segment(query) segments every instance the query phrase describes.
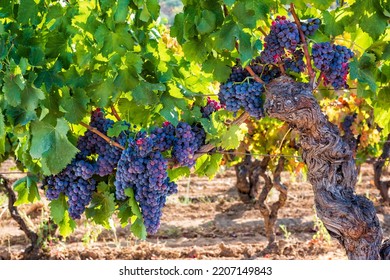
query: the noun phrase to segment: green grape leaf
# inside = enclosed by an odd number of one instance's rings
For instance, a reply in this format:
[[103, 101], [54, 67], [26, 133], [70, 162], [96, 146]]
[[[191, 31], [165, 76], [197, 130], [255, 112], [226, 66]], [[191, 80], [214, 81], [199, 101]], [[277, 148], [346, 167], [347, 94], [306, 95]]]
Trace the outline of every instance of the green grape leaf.
[[24, 79], [22, 75], [10, 76], [12, 75], [6, 75], [3, 80], [4, 82], [3, 87], [3, 91], [5, 95], [5, 99], [8, 103], [10, 105], [14, 107], [20, 106], [21, 102], [21, 96], [26, 84]]
[[201, 17], [197, 24], [197, 29], [200, 34], [205, 34], [210, 33], [215, 30], [216, 26], [216, 15], [211, 11], [207, 10], [203, 10], [201, 13]]
[[189, 168], [184, 166], [185, 167], [181, 167], [170, 169], [167, 170], [168, 176], [170, 180], [170, 181], [174, 181], [182, 177], [186, 177], [190, 176], [190, 170]]
[[195, 166], [196, 173], [201, 176], [207, 176], [211, 179], [216, 175], [219, 170], [220, 166], [220, 163], [224, 155], [220, 154], [213, 154], [211, 155], [203, 155], [199, 158], [197, 160]]
[[254, 54], [251, 43], [251, 36], [248, 34], [242, 31], [240, 31], [239, 34], [239, 44], [238, 46], [241, 60], [244, 65], [245, 65], [245, 63], [251, 60], [254, 56]]
[[112, 127], [110, 127], [107, 131], [107, 136], [110, 137], [118, 137], [123, 131], [127, 131], [129, 128], [128, 124], [124, 121], [118, 121], [114, 123]]
[[129, 198], [129, 202], [128, 200], [129, 205], [131, 208], [134, 215], [138, 218], [143, 218], [140, 208], [136, 200], [135, 201], [135, 197], [134, 190], [131, 188], [126, 188], [124, 192]]
[[350, 8], [353, 13], [353, 19], [358, 21], [359, 24], [363, 31], [367, 32], [374, 40], [374, 41], [378, 39], [382, 33], [384, 33], [388, 25], [388, 21], [387, 17], [383, 15], [383, 8], [376, 4], [379, 1], [372, 1], [358, 0], [353, 3]]
[[[239, 2], [235, 4], [231, 12], [233, 16], [237, 19], [237, 22], [241, 24], [245, 27], [253, 29], [256, 27], [256, 22], [258, 18], [256, 16], [256, 12], [252, 9], [247, 9], [247, 5], [248, 4], [243, 1], [239, 1]], [[259, 4], [258, 2], [257, 5]]]
[[112, 7], [114, 6], [116, 1], [114, 0], [99, 0], [100, 8], [101, 6], [102, 11], [106, 12], [107, 11]]
[[118, 209], [118, 216], [122, 228], [126, 227], [129, 223], [130, 218], [134, 216], [133, 212], [132, 212], [131, 208], [127, 202], [126, 200], [126, 203], [121, 204]]
[[176, 105], [182, 101], [184, 101], [182, 99], [178, 99], [170, 96], [166, 94], [165, 94], [161, 97], [161, 101], [163, 105], [163, 107], [159, 113], [163, 118], [171, 123], [176, 126], [178, 124], [179, 118], [179, 114], [177, 108], [176, 110]]
[[123, 69], [118, 71], [118, 74], [114, 80], [114, 86], [121, 91], [126, 92], [131, 91], [135, 89], [139, 83], [139, 79], [137, 75], [134, 71], [131, 71], [132, 67], [131, 68]]
[[97, 29], [95, 33], [95, 39], [98, 44], [97, 46], [105, 57], [109, 57], [110, 54], [114, 53], [124, 54], [126, 50], [131, 50], [134, 45], [134, 39], [128, 31], [126, 25], [122, 24], [117, 24], [114, 31], [109, 30], [107, 26], [102, 24]]
[[50, 210], [50, 214], [53, 220], [57, 225], [61, 223], [60, 222], [64, 220], [66, 209], [67, 211], [68, 207], [65, 197], [65, 196], [62, 192], [59, 196], [59, 198], [55, 200], [52, 200], [49, 204]]
[[64, 215], [64, 217], [62, 221], [58, 224], [59, 228], [59, 233], [60, 231], [61, 236], [66, 237], [70, 236], [74, 231], [76, 227], [76, 224], [74, 220], [70, 218], [68, 211], [66, 211]]
[[145, 240], [147, 236], [146, 228], [142, 220], [138, 218], [133, 222], [132, 222], [131, 226], [131, 230], [134, 235], [138, 238], [142, 240]]
[[140, 74], [142, 70], [143, 62], [142, 57], [138, 54], [133, 52], [129, 52], [127, 53], [126, 54], [126, 64], [134, 68], [136, 73]]
[[67, 133], [69, 129], [68, 125], [64, 119], [57, 119], [56, 127], [46, 120], [34, 121], [31, 127], [32, 139], [30, 153], [33, 158], [41, 158], [43, 165], [47, 171], [44, 173], [51, 173], [56, 174], [66, 167], [71, 161], [79, 150], [68, 140]]
[[342, 34], [344, 30], [343, 21], [336, 21], [335, 12], [336, 11], [328, 12], [330, 11], [325, 11], [321, 14], [323, 15], [324, 23], [324, 28], [325, 34], [333, 36], [336, 36]]
[[75, 89], [75, 90], [72, 95], [68, 92], [64, 92], [62, 97], [60, 101], [60, 105], [63, 107], [66, 112], [64, 117], [68, 122], [76, 124], [80, 123], [80, 122], [87, 113], [87, 103], [88, 105], [90, 99], [87, 97], [85, 91], [82, 89]]
[[30, 176], [30, 175], [16, 181], [13, 185], [13, 187], [18, 194], [17, 200], [15, 201], [14, 205], [17, 206], [24, 204], [32, 203], [40, 200], [40, 197], [37, 185], [38, 178], [35, 176]]
[[66, 50], [67, 42], [67, 38], [65, 34], [60, 32], [54, 31], [56, 32], [49, 33], [48, 35], [47, 42], [45, 46], [45, 51], [46, 57], [51, 58], [56, 58], [60, 54]]
[[20, 1], [17, 18], [20, 23], [24, 24], [28, 24], [30, 21], [32, 25], [37, 25], [40, 23], [40, 19], [38, 15], [39, 10], [38, 6], [34, 0], [20, 0]]
[[207, 58], [208, 54], [207, 48], [203, 41], [195, 39], [194, 40], [188, 41], [183, 45], [183, 50], [187, 58], [196, 62], [201, 63]]
[[158, 18], [159, 12], [160, 6], [159, 8], [158, 0], [145, 0], [143, 5], [142, 8], [140, 16], [140, 20], [145, 21], [143, 22], [148, 22], [150, 19], [155, 20]]
[[362, 57], [362, 58], [358, 63], [356, 59], [349, 63], [350, 69], [350, 75], [351, 79], [356, 79], [361, 83], [365, 83], [369, 85], [370, 89], [374, 92], [377, 90], [377, 86], [375, 78], [373, 71], [376, 70], [371, 67], [366, 67], [369, 62], [368, 57]]
[[390, 87], [388, 86], [381, 89], [378, 94], [377, 100], [378, 100], [374, 106], [374, 118], [376, 123], [383, 129], [382, 134], [387, 136], [390, 132], [390, 113], [389, 115], [390, 107]]
[[223, 3], [230, 7], [231, 6], [235, 3], [236, 0], [223, 0]]
[[210, 155], [206, 154], [205, 154], [201, 156], [196, 160], [195, 167], [196, 174], [200, 175], [200, 176], [204, 175], [204, 171], [207, 167], [209, 162]]
[[93, 101], [97, 106], [98, 107], [106, 107], [113, 91], [114, 89], [113, 79], [109, 78], [107, 78], [97, 85], [92, 88], [91, 93], [91, 101]]
[[130, 188], [126, 188], [128, 189], [125, 189], [125, 193], [129, 198], [129, 206], [130, 206], [133, 213], [136, 217], [136, 218], [132, 219], [131, 231], [132, 231], [135, 236], [141, 239], [146, 239], [147, 232], [143, 221], [143, 217], [139, 206], [136, 200], [135, 199], [134, 190]]
[[90, 219], [96, 223], [102, 225], [106, 228], [110, 228], [109, 221], [110, 217], [111, 217], [115, 210], [115, 199], [114, 194], [109, 192], [109, 186], [104, 182], [100, 182], [98, 186], [98, 192], [93, 193], [91, 202], [89, 207], [85, 210], [86, 217]]
[[114, 15], [114, 19], [116, 23], [125, 23], [128, 16], [128, 11], [129, 13], [128, 6], [130, 1], [128, 0], [118, 0], [117, 2], [117, 6]]
[[159, 103], [159, 99], [157, 95], [154, 91], [155, 90], [163, 90], [165, 89], [163, 85], [161, 84], [153, 84], [145, 82], [141, 82], [132, 92], [133, 100], [137, 103], [135, 104], [147, 106], [148, 105], [155, 105]]
[[33, 85], [31, 84], [27, 84], [21, 94], [21, 103], [23, 107], [24, 108], [28, 111], [32, 112], [36, 110], [38, 107], [40, 99], [41, 100], [45, 99], [45, 95], [43, 91], [42, 90], [37, 88]]
[[174, 23], [170, 29], [170, 32], [171, 36], [177, 38], [177, 39], [180, 44], [184, 44], [185, 40], [184, 38], [185, 38], [184, 28], [183, 27], [185, 23], [184, 18], [185, 18], [184, 13], [180, 13], [176, 15], [174, 19]]
[[[151, 116], [151, 111], [143, 106], [139, 106], [136, 102], [132, 101], [134, 100], [130, 101], [125, 98], [121, 98], [118, 102], [118, 106], [119, 110], [121, 113], [121, 117], [133, 125], [138, 125], [142, 127], [146, 125], [148, 123]], [[134, 112], [138, 112], [135, 115]]]
[[51, 90], [53, 86], [61, 87], [65, 84], [64, 83], [61, 77], [53, 70], [49, 70], [47, 71], [43, 71], [39, 72], [37, 79], [34, 81], [34, 85], [38, 88], [40, 88], [44, 82], [47, 91], [51, 91]]
[[221, 82], [225, 82], [229, 77], [231, 73], [231, 68], [223, 61], [219, 59], [213, 58], [215, 57], [211, 57], [203, 63], [202, 68], [205, 72], [212, 73], [215, 80]]
[[242, 126], [245, 126], [245, 124], [240, 126], [236, 125], [232, 125], [224, 134], [221, 139], [221, 147], [228, 150], [231, 149], [236, 149], [244, 138], [245, 137], [245, 133]]
[[236, 41], [239, 35], [239, 28], [234, 21], [230, 20], [231, 21], [227, 21], [222, 27], [221, 30], [217, 33], [216, 44], [217, 49], [222, 50], [227, 49], [225, 50], [233, 51], [235, 47]]

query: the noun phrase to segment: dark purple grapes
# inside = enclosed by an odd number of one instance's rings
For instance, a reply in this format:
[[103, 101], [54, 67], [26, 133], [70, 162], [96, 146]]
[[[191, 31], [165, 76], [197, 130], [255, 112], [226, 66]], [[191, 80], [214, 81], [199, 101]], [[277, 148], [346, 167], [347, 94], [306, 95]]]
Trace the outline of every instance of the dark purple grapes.
[[62, 171], [58, 174], [49, 176], [44, 179], [43, 184], [47, 187], [46, 191], [46, 195], [49, 200], [53, 200], [58, 199], [60, 194], [64, 193], [68, 198], [67, 202], [69, 206], [69, 214], [72, 219], [79, 219], [92, 198], [92, 194], [96, 187], [96, 181], [91, 178], [85, 179], [81, 176], [88, 177], [85, 172], [90, 168], [89, 163], [84, 161], [77, 161], [75, 160]]
[[312, 55], [315, 67], [317, 67], [321, 72], [322, 77], [325, 85], [331, 84], [335, 89], [349, 88], [346, 81], [349, 69], [348, 61], [355, 55], [352, 51], [346, 47], [325, 42], [326, 43], [322, 43], [314, 44], [312, 50]]
[[194, 155], [199, 147], [196, 142], [196, 136], [192, 129], [190, 125], [184, 122], [179, 122], [176, 128], [175, 133], [175, 142], [172, 151], [172, 158], [176, 161], [182, 166], [192, 167], [195, 163]]
[[211, 114], [221, 109], [221, 105], [218, 101], [214, 100], [213, 100], [209, 97], [208, 96], [206, 106], [202, 107], [201, 109], [202, 117], [205, 118], [209, 118]]
[[175, 127], [171, 124], [169, 122], [165, 122], [161, 128], [156, 128], [151, 131], [150, 136], [150, 137], [153, 141], [155, 145], [155, 149], [160, 150], [158, 151], [164, 152], [172, 148], [174, 144], [175, 140]]
[[321, 20], [317, 18], [311, 18], [306, 21], [301, 23], [301, 28], [305, 36], [311, 36], [317, 31], [321, 24]]
[[285, 54], [285, 50], [295, 51], [299, 44], [300, 40], [298, 28], [296, 24], [288, 20], [283, 16], [282, 17], [278, 16], [275, 21], [272, 22], [271, 29], [269, 33], [265, 38], [264, 50], [262, 52], [260, 58], [263, 64], [273, 63], [277, 63]]
[[238, 111], [242, 108], [247, 112], [253, 117], [260, 119], [263, 115], [262, 101], [261, 96], [264, 90], [263, 85], [252, 80], [251, 81], [239, 83], [228, 82], [224, 84], [221, 84], [220, 89], [218, 94], [220, 102], [225, 106], [227, 110], [234, 112]]
[[[151, 234], [156, 233], [160, 225], [160, 220], [167, 196], [177, 192], [177, 185], [169, 180], [167, 173], [167, 160], [162, 156], [161, 152], [155, 150], [148, 153], [139, 153], [140, 146], [134, 140], [130, 140], [128, 148], [123, 152], [118, 164], [115, 182], [116, 190], [116, 197], [121, 200], [126, 199], [125, 188], [133, 188], [135, 195], [135, 200], [139, 203], [147, 232]], [[143, 158], [140, 154], [144, 154]]]
[[306, 66], [303, 60], [304, 54], [302, 50], [298, 49], [292, 53], [291, 56], [292, 57], [288, 57], [283, 60], [285, 69], [286, 70], [292, 71], [298, 73], [304, 72]]

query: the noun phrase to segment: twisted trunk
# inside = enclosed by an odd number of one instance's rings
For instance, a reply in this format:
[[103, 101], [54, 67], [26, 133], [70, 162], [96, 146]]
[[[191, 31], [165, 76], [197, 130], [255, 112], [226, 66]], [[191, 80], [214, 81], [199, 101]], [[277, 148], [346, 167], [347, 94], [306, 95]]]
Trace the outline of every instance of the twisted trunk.
[[246, 203], [254, 202], [258, 196], [260, 187], [259, 174], [260, 165], [258, 160], [252, 160], [252, 156], [248, 153], [245, 157], [243, 161], [235, 166], [236, 176], [236, 187], [239, 194], [241, 200]]
[[290, 126], [298, 131], [300, 135], [300, 145], [303, 159], [308, 167], [309, 180], [313, 188], [317, 213], [331, 235], [337, 239], [345, 249], [349, 259], [383, 259], [388, 258], [389, 248], [389, 242], [385, 242], [381, 251], [382, 233], [373, 203], [364, 196], [356, 195], [354, 190], [357, 179], [357, 172], [353, 154], [348, 144], [342, 140], [337, 127], [329, 122], [326, 117], [321, 111], [309, 85], [304, 83], [298, 83], [285, 75], [267, 84], [265, 110], [271, 116], [287, 122]]
[[[267, 248], [272, 249], [275, 241], [275, 226], [278, 215], [278, 211], [283, 207], [287, 199], [287, 187], [281, 183], [281, 172], [283, 171], [285, 159], [280, 157], [277, 165], [271, 176], [266, 172], [271, 169], [269, 168], [271, 157], [266, 155], [261, 161], [257, 160], [252, 160], [252, 156], [247, 154], [243, 162], [235, 166], [237, 181], [236, 186], [241, 199], [245, 203], [253, 202], [258, 198], [257, 204], [264, 219], [265, 232], [268, 240], [268, 244]], [[276, 188], [279, 192], [278, 200], [269, 205], [266, 201], [268, 196], [273, 188]], [[264, 180], [264, 184], [260, 192], [260, 175]]]
[[24, 251], [25, 258], [29, 258], [33, 259], [39, 254], [40, 248], [38, 240], [38, 234], [31, 230], [25, 221], [19, 213], [18, 208], [14, 204], [16, 201], [16, 196], [12, 188], [9, 184], [9, 182], [5, 177], [0, 176], [0, 186], [2, 186], [8, 198], [8, 209], [10, 213], [12, 218], [17, 222], [21, 230], [24, 232], [31, 242], [31, 246], [30, 246]]

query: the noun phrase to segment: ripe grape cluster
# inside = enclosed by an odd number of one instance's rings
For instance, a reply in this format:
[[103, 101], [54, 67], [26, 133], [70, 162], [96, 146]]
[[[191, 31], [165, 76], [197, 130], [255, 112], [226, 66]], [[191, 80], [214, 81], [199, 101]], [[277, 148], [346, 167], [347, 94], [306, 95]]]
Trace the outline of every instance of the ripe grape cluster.
[[331, 84], [335, 89], [348, 88], [346, 81], [347, 76], [349, 71], [349, 67], [348, 62], [355, 54], [349, 49], [347, 47], [329, 43], [329, 42], [314, 44], [312, 50], [312, 55], [315, 66], [321, 71], [324, 81], [324, 85]]
[[148, 233], [153, 234], [158, 230], [162, 213], [162, 209], [165, 204], [167, 196], [177, 192], [177, 186], [174, 182], [170, 182], [167, 172], [168, 160], [164, 158], [162, 153], [171, 149], [172, 159], [181, 165], [190, 167], [194, 165], [195, 161], [194, 154], [205, 141], [205, 131], [200, 127], [195, 125], [191, 126], [184, 122], [180, 122], [176, 127], [171, 124], [166, 122], [163, 127], [153, 129], [148, 136], [145, 131], [138, 133], [135, 138], [128, 138], [128, 147], [123, 151], [117, 167], [116, 176], [114, 184], [116, 188], [116, 198], [122, 200], [126, 198], [125, 190], [131, 187], [134, 191], [136, 200], [140, 206], [144, 220], [144, 223]]
[[[49, 200], [53, 200], [58, 199], [60, 193], [64, 193], [68, 198], [67, 202], [69, 206], [69, 216], [74, 219], [79, 219], [92, 198], [92, 195], [96, 188], [97, 183], [93, 176], [105, 176], [111, 174], [115, 169], [121, 154], [121, 150], [116, 147], [112, 146], [99, 136], [88, 129], [83, 136], [79, 137], [77, 145], [79, 151], [76, 155], [75, 159], [62, 171], [58, 174], [49, 176], [44, 179], [43, 185], [47, 186], [46, 195]], [[104, 133], [115, 123], [112, 120], [106, 119], [102, 111], [98, 109], [92, 112], [91, 119], [89, 125]], [[112, 139], [115, 141], [123, 142], [126, 135], [122, 134], [117, 138]]]
[[194, 156], [195, 152], [199, 149], [199, 145], [196, 138], [196, 134], [193, 132], [192, 127], [188, 124], [184, 122], [179, 122], [176, 128], [175, 135], [175, 140], [174, 145], [172, 151], [172, 157], [182, 166], [186, 166], [191, 167], [195, 164], [195, 160]]
[[298, 28], [296, 24], [288, 20], [283, 16], [277, 16], [276, 20], [272, 22], [271, 29], [269, 33], [265, 38], [264, 49], [261, 54], [261, 59], [262, 63], [275, 63], [285, 55], [285, 49], [291, 51], [295, 51], [300, 41], [299, 33]]
[[213, 100], [209, 97], [208, 96], [206, 106], [202, 107], [201, 109], [202, 117], [205, 118], [209, 118], [212, 113], [217, 111], [221, 109], [222, 107], [220, 103], [218, 101], [214, 100]]
[[263, 115], [262, 100], [261, 96], [264, 89], [262, 84], [252, 80], [251, 80], [240, 83], [235, 83], [230, 81], [224, 84], [221, 84], [218, 96], [220, 101], [229, 111], [236, 112], [242, 108], [247, 112], [253, 117], [260, 119]]
[[301, 23], [301, 28], [305, 35], [306, 36], [312, 36], [318, 29], [321, 24], [321, 20], [317, 18], [311, 18], [306, 21]]
[[124, 150], [118, 164], [115, 181], [116, 191], [116, 197], [122, 200], [126, 198], [125, 191], [126, 188], [131, 188], [134, 190], [135, 198], [139, 204], [143, 215], [144, 223], [148, 233], [152, 234], [158, 231], [162, 210], [165, 204], [167, 196], [177, 192], [177, 185], [169, 180], [167, 173], [167, 159], [163, 157], [160, 151], [151, 149], [143, 150], [142, 147], [144, 143], [140, 144], [139, 139], [146, 139], [140, 138], [136, 140], [130, 138], [128, 147]]

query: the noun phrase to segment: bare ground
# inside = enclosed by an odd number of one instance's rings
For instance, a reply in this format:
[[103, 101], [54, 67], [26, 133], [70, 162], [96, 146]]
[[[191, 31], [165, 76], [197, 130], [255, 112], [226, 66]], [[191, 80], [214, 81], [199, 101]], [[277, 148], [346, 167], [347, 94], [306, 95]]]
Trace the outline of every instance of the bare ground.
[[[333, 239], [329, 241], [326, 234], [322, 234], [314, 212], [312, 191], [309, 183], [284, 174], [283, 181], [289, 186], [287, 204], [280, 211], [276, 229], [277, 235], [276, 247], [272, 250], [265, 250], [267, 244], [262, 217], [255, 204], [245, 204], [240, 200], [235, 187], [235, 171], [230, 169], [219, 174], [212, 180], [193, 176], [189, 179], [179, 180], [179, 193], [169, 197], [163, 212], [160, 229], [157, 234], [148, 237], [146, 241], [137, 240], [130, 232], [128, 228], [122, 228], [118, 225], [111, 230], [88, 224], [83, 221], [78, 221], [79, 226], [73, 235], [64, 241], [57, 233], [50, 234], [50, 240], [45, 243], [44, 252], [39, 258], [44, 259], [307, 259], [346, 259], [346, 255], [342, 247]], [[29, 244], [28, 240], [8, 214], [6, 197], [1, 193], [0, 198], [0, 259], [21, 259], [24, 251]], [[363, 165], [356, 193], [369, 196], [376, 206], [385, 237], [390, 238], [390, 207], [382, 205], [379, 201], [379, 192], [374, 188], [372, 180], [373, 174], [371, 165]], [[48, 201], [44, 201], [19, 208], [31, 226], [39, 233], [46, 226], [41, 222], [48, 219]], [[9, 162], [1, 167], [2, 172], [9, 170]], [[274, 200], [278, 194], [275, 190], [268, 199]], [[16, 175], [6, 175], [15, 179]]]

